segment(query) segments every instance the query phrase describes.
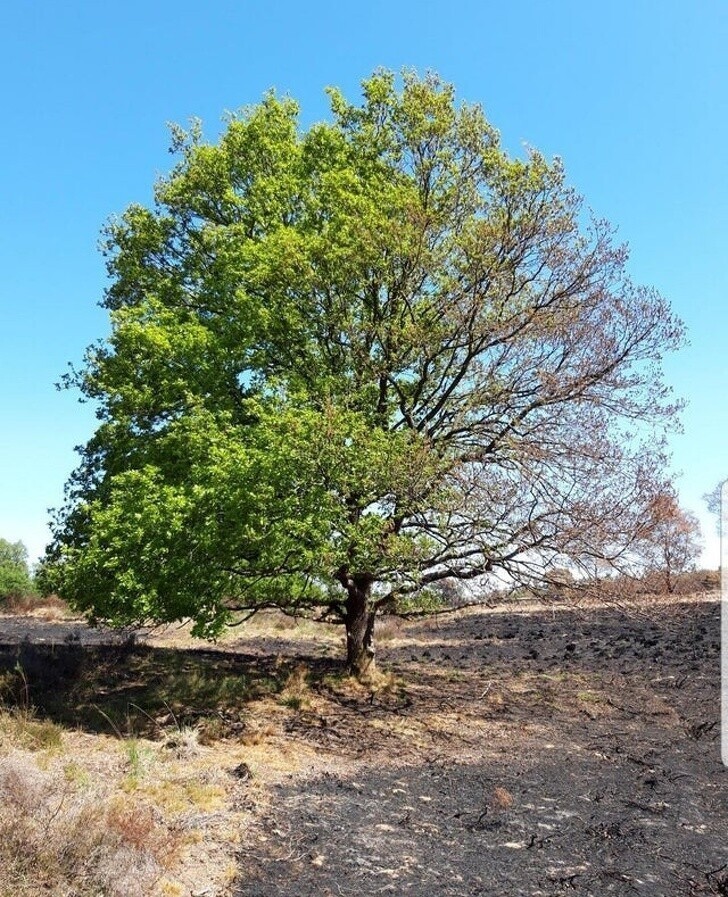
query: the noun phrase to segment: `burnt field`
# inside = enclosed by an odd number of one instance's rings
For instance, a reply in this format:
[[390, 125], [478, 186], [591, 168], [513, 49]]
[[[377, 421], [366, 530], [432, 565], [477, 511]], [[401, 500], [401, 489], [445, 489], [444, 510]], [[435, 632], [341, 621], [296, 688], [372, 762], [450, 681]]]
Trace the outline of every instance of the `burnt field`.
[[[463, 616], [435, 626], [405, 628], [408, 639], [394, 640], [381, 652], [383, 667], [397, 673], [403, 692], [295, 723], [297, 736], [314, 741], [331, 757], [333, 770], [324, 761], [309, 775], [277, 784], [269, 815], [260, 824], [266, 840], [242, 853], [247, 877], [237, 893], [242, 897], [275, 893], [283, 895], [571, 895], [631, 894], [674, 895], [728, 894], [728, 774], [719, 759], [719, 607], [716, 602], [643, 608], [638, 616], [608, 609]], [[336, 770], [336, 758], [358, 758], [351, 768]]]
[[379, 678], [365, 686], [341, 676], [339, 632], [300, 627], [252, 625], [216, 648], [192, 648], [177, 635], [130, 644], [109, 644], [109, 637], [73, 624], [0, 619], [0, 664], [9, 674], [20, 660], [24, 675], [24, 699], [56, 723], [100, 732], [122, 707], [140, 710], [124, 718], [137, 737], [156, 739], [168, 713], [198, 726], [219, 757], [230, 756], [230, 822], [246, 817], [235, 846], [236, 880], [227, 890], [208, 890], [242, 897], [424, 895], [679, 895], [728, 895], [728, 772], [720, 763], [720, 605], [715, 600], [693, 600], [634, 608], [522, 609], [459, 613], [437, 620], [403, 623], [385, 618], [379, 630]]

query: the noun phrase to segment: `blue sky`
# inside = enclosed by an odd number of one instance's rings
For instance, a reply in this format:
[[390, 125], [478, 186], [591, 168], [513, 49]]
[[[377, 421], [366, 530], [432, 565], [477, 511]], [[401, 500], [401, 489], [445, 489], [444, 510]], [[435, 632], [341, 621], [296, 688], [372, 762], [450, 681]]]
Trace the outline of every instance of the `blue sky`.
[[47, 541], [47, 508], [61, 504], [64, 483], [75, 464], [74, 446], [86, 440], [95, 427], [92, 409], [53, 387], [69, 362], [79, 362], [86, 346], [106, 333], [106, 319], [99, 306], [106, 273], [96, 245], [103, 221], [134, 201], [149, 202], [154, 179], [171, 167], [166, 122], [202, 117], [208, 137], [216, 136], [223, 113], [257, 101], [271, 86], [300, 100], [304, 124], [326, 116], [324, 86], [334, 84], [354, 99], [361, 79], [377, 67], [432, 69], [456, 85], [460, 98], [481, 103], [509, 149], [518, 154], [526, 143], [563, 158], [569, 179], [599, 216], [608, 218], [631, 248], [630, 271], [636, 280], [659, 288], [687, 324], [690, 345], [666, 365], [671, 384], [689, 402], [682, 432], [670, 441], [683, 504], [700, 515], [707, 540], [706, 564], [718, 565], [717, 540], [700, 496], [728, 474], [726, 404], [728, 181], [728, 5], [722, 0], [613, 0], [609, 4], [552, 0], [405, 2], [189, 2], [14, 2], [7, 0], [0, 9], [2, 109], [0, 136], [0, 351], [4, 371], [0, 388], [0, 537], [24, 541], [35, 558]]

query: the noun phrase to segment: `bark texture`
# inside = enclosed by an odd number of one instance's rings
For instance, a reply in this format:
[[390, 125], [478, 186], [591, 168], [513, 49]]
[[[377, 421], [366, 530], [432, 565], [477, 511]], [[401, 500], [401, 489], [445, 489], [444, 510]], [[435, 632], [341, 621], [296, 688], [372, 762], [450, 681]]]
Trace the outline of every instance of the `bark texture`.
[[345, 607], [345, 620], [347, 651], [347, 667], [352, 674], [360, 676], [373, 671], [375, 654], [373, 639], [375, 612], [371, 605], [372, 577], [367, 574], [345, 575], [343, 583], [347, 592]]

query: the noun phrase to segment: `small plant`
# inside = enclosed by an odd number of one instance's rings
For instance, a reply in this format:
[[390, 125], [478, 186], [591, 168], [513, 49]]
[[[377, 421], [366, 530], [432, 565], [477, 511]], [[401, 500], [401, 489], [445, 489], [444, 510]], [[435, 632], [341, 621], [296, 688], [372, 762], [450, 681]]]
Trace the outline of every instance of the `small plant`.
[[128, 772], [125, 784], [125, 790], [130, 791], [136, 790], [140, 781], [144, 776], [153, 758], [153, 752], [147, 747], [141, 746], [137, 738], [132, 738], [124, 740], [124, 751], [126, 755], [128, 767]]
[[197, 726], [178, 725], [176, 729], [169, 731], [165, 736], [162, 743], [163, 748], [172, 752], [179, 759], [185, 759], [199, 754], [200, 750], [200, 743], [201, 731]]
[[280, 702], [282, 705], [294, 710], [300, 710], [303, 705], [303, 698], [297, 695], [285, 695], [281, 697]]
[[502, 811], [508, 810], [513, 804], [513, 795], [505, 788], [501, 786], [497, 786], [493, 789], [492, 798], [492, 804], [495, 809]]
[[305, 666], [299, 664], [289, 676], [282, 690], [279, 702], [283, 705], [295, 710], [299, 710], [307, 707], [310, 702], [310, 688], [308, 684], [308, 672]]

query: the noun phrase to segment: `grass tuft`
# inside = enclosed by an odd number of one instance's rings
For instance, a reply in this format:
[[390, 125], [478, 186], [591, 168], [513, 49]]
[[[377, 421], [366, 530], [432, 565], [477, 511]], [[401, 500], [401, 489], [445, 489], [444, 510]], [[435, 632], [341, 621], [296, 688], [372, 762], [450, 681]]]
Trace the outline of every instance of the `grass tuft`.
[[311, 699], [311, 691], [308, 679], [309, 673], [305, 665], [299, 664], [293, 670], [288, 677], [284, 685], [279, 698], [279, 702], [283, 705], [295, 710], [307, 709], [310, 705]]

